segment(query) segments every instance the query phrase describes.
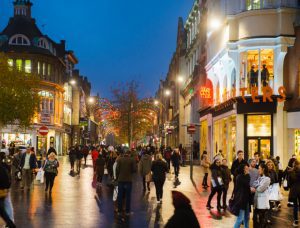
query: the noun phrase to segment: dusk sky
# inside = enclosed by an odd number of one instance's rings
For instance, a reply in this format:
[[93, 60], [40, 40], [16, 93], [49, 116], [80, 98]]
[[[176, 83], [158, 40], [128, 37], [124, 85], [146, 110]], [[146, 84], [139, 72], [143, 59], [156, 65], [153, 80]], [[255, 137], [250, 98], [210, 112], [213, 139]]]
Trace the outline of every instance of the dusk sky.
[[[142, 96], [153, 96], [159, 85], [159, 80], [165, 78], [172, 55], [175, 50], [178, 18], [180, 15], [185, 20], [193, 4], [194, 0], [153, 0], [149, 1], [133, 0], [122, 1], [104, 0], [92, 0], [88, 1], [76, 0], [60, 0], [44, 1], [33, 0], [33, 16], [42, 32], [56, 41], [65, 39], [67, 43], [67, 48], [74, 51], [79, 60], [77, 67], [83, 75], [88, 77], [92, 84], [92, 94], [99, 92], [101, 97], [110, 97], [110, 91], [113, 86], [120, 82], [135, 80], [140, 83], [140, 91]], [[13, 13], [13, 0], [0, 0], [0, 29], [3, 30]]]

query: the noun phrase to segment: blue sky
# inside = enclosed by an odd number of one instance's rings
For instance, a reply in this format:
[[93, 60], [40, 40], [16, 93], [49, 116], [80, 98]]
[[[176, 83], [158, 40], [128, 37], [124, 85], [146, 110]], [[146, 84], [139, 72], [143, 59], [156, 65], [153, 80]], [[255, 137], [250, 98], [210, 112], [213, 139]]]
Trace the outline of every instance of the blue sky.
[[[34, 4], [32, 13], [42, 31], [56, 41], [65, 39], [67, 43], [67, 48], [74, 51], [79, 60], [77, 67], [83, 75], [88, 77], [92, 84], [92, 94], [98, 93], [103, 97], [110, 97], [110, 91], [112, 87], [120, 82], [135, 80], [140, 83], [140, 92], [142, 96], [153, 96], [158, 87], [159, 80], [165, 78], [172, 55], [175, 49], [178, 17], [182, 16], [185, 20], [193, 4], [194, 0], [153, 0], [149, 1], [139, 0], [92, 0], [88, 1], [76, 0], [54, 0], [50, 1], [40, 0], [31, 0]], [[12, 0], [0, 0], [0, 27], [1, 31], [6, 25], [9, 17], [13, 15], [13, 9]]]

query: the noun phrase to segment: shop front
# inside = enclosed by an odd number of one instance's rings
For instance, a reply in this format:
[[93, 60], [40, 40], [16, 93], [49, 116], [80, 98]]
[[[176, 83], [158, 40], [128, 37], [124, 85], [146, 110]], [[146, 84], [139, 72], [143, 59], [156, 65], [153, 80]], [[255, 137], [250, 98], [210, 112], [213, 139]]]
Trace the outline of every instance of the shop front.
[[2, 133], [1, 138], [3, 143], [4, 142], [7, 146], [10, 145], [12, 143], [14, 143], [16, 147], [21, 146], [32, 146], [32, 134], [30, 133]]

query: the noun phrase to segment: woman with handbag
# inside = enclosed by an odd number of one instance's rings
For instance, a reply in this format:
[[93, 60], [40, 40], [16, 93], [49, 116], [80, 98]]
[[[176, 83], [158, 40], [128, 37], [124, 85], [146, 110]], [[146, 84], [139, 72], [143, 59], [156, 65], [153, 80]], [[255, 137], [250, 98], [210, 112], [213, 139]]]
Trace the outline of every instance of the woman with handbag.
[[267, 165], [263, 163], [262, 162], [259, 166], [259, 174], [260, 176], [257, 181], [254, 182], [254, 187], [251, 187], [251, 192], [255, 192], [254, 199], [254, 206], [253, 223], [255, 228], [265, 228], [267, 225], [267, 217], [266, 215], [270, 207], [269, 202], [269, 193], [268, 189], [270, 185], [271, 180], [268, 176], [269, 174]]
[[10, 185], [11, 185], [9, 174], [7, 169], [3, 163], [1, 158], [0, 165], [0, 206], [0, 215], [3, 219], [6, 224], [6, 227], [12, 228], [16, 227], [14, 223], [9, 216], [5, 207], [5, 201], [6, 197], [8, 197]]
[[293, 226], [297, 227], [299, 223], [298, 219], [298, 215], [300, 200], [300, 164], [298, 160], [295, 160], [293, 170], [290, 172], [289, 177], [289, 183], [290, 187], [289, 198], [290, 199], [293, 201], [293, 206], [294, 210], [293, 211], [293, 215], [294, 219]]
[[[280, 191], [278, 175], [276, 171], [275, 170], [275, 165], [273, 161], [272, 160], [268, 160], [266, 164], [268, 167], [269, 172], [269, 176], [271, 181], [269, 189], [270, 193], [269, 199], [270, 205], [270, 209], [275, 210], [273, 211], [278, 211], [281, 205], [280, 204]], [[271, 212], [270, 210], [268, 217], [269, 215], [268, 223], [270, 223]]]
[[49, 187], [49, 191], [50, 195], [52, 193], [52, 189], [54, 184], [55, 177], [57, 176], [58, 172], [59, 163], [54, 152], [51, 152], [48, 157], [48, 158], [45, 162], [44, 168], [43, 168], [45, 172], [46, 186], [45, 191], [47, 192]]
[[251, 200], [250, 181], [249, 168], [247, 164], [242, 164], [236, 170], [237, 174], [234, 192], [233, 193], [234, 197], [233, 198], [235, 209], [237, 212], [237, 217], [236, 221], [234, 225], [234, 228], [239, 228], [243, 222], [245, 228], [248, 228], [249, 226], [250, 208]]
[[160, 203], [162, 202], [163, 192], [163, 187], [165, 182], [166, 176], [167, 171], [168, 173], [168, 167], [167, 163], [163, 160], [162, 153], [161, 155], [160, 153], [156, 155], [156, 159], [152, 164], [151, 169], [152, 173], [152, 177], [155, 185], [156, 190], [157, 202]]
[[150, 191], [151, 174], [152, 156], [150, 155], [150, 151], [148, 150], [143, 154], [139, 163], [139, 172], [142, 177], [143, 185], [143, 190], [145, 193], [146, 189], [146, 184], [147, 186], [147, 190]]
[[209, 210], [213, 208], [211, 205], [211, 201], [215, 194], [217, 193], [217, 210], [220, 211], [221, 209], [221, 205], [220, 200], [221, 202], [221, 197], [223, 185], [222, 175], [221, 164], [221, 160], [217, 157], [212, 165], [210, 166], [212, 178], [211, 179], [212, 187], [211, 192], [208, 199], [206, 207]]

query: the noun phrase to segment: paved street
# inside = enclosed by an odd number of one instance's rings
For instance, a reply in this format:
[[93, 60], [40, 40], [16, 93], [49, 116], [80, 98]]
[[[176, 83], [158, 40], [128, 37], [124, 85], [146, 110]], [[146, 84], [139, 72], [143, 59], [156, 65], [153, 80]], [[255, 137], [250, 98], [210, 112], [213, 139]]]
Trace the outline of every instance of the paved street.
[[[101, 194], [97, 194], [91, 185], [92, 169], [90, 159], [88, 167], [82, 170], [81, 176], [72, 177], [68, 174], [69, 170], [69, 164], [67, 158], [65, 157], [61, 159], [61, 166], [59, 170], [59, 175], [56, 180], [52, 195], [45, 194], [43, 186], [35, 182], [34, 189], [32, 192], [24, 192], [15, 187], [12, 189], [12, 195], [15, 212], [15, 218], [17, 226], [26, 228], [37, 227], [49, 228], [52, 227], [86, 227], [90, 228], [97, 227], [163, 227], [166, 222], [173, 212], [170, 191], [173, 187], [173, 176], [169, 175], [165, 187], [165, 193], [162, 206], [157, 205], [153, 186], [152, 184], [150, 193], [143, 195], [141, 188], [141, 183], [137, 181], [134, 184], [132, 206], [134, 214], [126, 221], [118, 220], [113, 213], [112, 192], [109, 187], [104, 186]], [[213, 227], [232, 228], [235, 217], [228, 213], [220, 215], [214, 210], [210, 213], [205, 208], [206, 200], [209, 193], [195, 186], [199, 184], [201, 179], [199, 166], [195, 168], [195, 184], [191, 182], [189, 176], [189, 166], [181, 169], [180, 179], [182, 183], [176, 188], [185, 193], [192, 201], [193, 206], [202, 227], [207, 228]], [[276, 221], [273, 227], [291, 226], [291, 209], [288, 210], [284, 201], [282, 209], [276, 216]], [[141, 180], [137, 176], [136, 180]], [[215, 205], [214, 201], [211, 205]]]

